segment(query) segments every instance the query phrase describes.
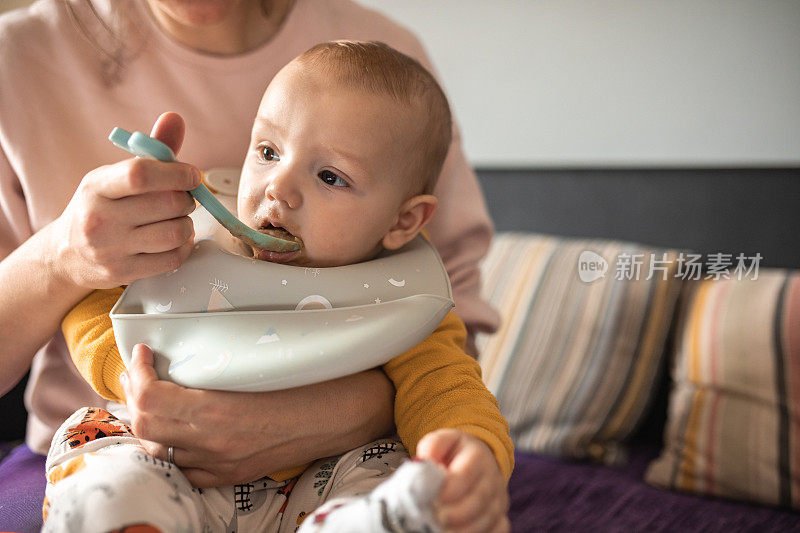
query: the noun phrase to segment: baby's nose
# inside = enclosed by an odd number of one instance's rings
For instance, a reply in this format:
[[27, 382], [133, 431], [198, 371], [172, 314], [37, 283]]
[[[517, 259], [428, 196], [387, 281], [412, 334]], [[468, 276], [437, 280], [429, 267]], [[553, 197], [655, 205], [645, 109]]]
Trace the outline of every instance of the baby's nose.
[[302, 194], [296, 178], [289, 172], [280, 172], [273, 176], [265, 190], [265, 194], [268, 200], [280, 202], [292, 209], [298, 208], [302, 203]]

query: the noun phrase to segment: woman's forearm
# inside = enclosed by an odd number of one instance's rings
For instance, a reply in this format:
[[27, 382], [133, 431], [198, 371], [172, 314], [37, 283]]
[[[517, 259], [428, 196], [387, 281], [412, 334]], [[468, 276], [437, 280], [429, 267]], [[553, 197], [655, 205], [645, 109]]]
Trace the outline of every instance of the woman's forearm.
[[317, 458], [340, 454], [388, 434], [394, 431], [394, 386], [382, 370], [375, 369], [323, 383], [311, 388], [312, 394], [305, 396], [309, 404], [306, 409], [298, 409], [300, 426], [311, 429], [304, 439], [308, 458]]
[[28, 369], [36, 352], [58, 329], [62, 318], [72, 306], [88, 293], [88, 289], [78, 287], [59, 275], [60, 270], [54, 258], [54, 243], [50, 242], [50, 233], [47, 227], [34, 235], [8, 256], [0, 262], [0, 316], [0, 394], [7, 392], [19, 381]]
[[[255, 394], [250, 398], [256, 402], [263, 401], [272, 408], [283, 405], [283, 416], [271, 418], [269, 424], [273, 430], [283, 431], [285, 438], [281, 444], [273, 448], [271, 460], [281, 469], [299, 465], [319, 458], [341, 454], [394, 431], [394, 386], [382, 370], [376, 369], [325, 382], [289, 390], [266, 393], [262, 398]], [[274, 426], [286, 425], [282, 429]]]
[[382, 370], [372, 370], [326, 382], [286, 390], [256, 393], [189, 389], [158, 379], [154, 369], [152, 351], [143, 345], [137, 345], [122, 381], [131, 418], [131, 427], [147, 451], [155, 457], [165, 458], [168, 445], [176, 448], [175, 461], [195, 486], [206, 487], [248, 482], [263, 476], [293, 468], [323, 457], [338, 455], [391, 432], [394, 427], [393, 417], [394, 387]]

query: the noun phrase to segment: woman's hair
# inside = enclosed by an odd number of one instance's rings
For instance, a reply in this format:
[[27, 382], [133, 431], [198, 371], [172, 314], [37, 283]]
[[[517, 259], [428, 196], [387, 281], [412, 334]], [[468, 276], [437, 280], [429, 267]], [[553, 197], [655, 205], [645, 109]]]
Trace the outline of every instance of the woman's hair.
[[415, 194], [432, 192], [441, 170], [451, 142], [452, 122], [450, 110], [445, 94], [435, 79], [419, 62], [381, 42], [339, 40], [316, 45], [293, 60], [302, 67], [307, 66], [325, 72], [338, 82], [371, 94], [386, 95], [401, 103], [412, 113], [424, 121], [422, 131], [417, 137], [412, 168], [411, 185]]

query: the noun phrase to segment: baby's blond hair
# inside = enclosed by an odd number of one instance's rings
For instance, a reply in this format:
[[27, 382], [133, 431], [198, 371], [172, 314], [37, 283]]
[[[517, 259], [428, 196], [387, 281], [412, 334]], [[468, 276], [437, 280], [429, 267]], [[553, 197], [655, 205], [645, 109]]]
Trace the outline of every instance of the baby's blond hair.
[[442, 168], [451, 140], [452, 119], [446, 96], [434, 77], [416, 60], [379, 41], [361, 41], [340, 40], [317, 44], [294, 60], [301, 65], [325, 70], [338, 81], [373, 94], [386, 95], [407, 106], [409, 113], [415, 113], [424, 122], [422, 132], [414, 142], [417, 149], [413, 151], [409, 180], [412, 194], [428, 194], [432, 192]]

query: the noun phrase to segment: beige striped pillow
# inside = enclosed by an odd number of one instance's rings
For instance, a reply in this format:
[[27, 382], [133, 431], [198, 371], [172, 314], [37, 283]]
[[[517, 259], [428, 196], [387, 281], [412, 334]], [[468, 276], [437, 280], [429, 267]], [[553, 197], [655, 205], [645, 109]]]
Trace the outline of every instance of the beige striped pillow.
[[800, 272], [762, 269], [756, 279], [708, 281], [692, 283], [688, 309], [680, 324], [664, 449], [661, 456], [650, 465], [645, 480], [657, 486], [790, 507], [800, 510]]
[[[497, 334], [477, 337], [485, 381], [497, 398], [518, 449], [577, 458], [588, 458], [615, 463], [622, 448], [618, 445], [631, 434], [649, 406], [664, 356], [664, 347], [681, 281], [674, 276], [676, 253], [620, 242], [568, 239], [540, 235], [507, 233], [497, 235], [482, 268], [485, 297], [499, 309], [504, 320]], [[608, 262], [605, 276], [593, 281], [581, 281], [578, 261], [587, 250], [596, 253]], [[635, 264], [640, 253], [642, 262], [639, 280], [616, 279], [619, 263]], [[647, 279], [651, 266], [664, 269]], [[595, 272], [584, 263], [584, 274]]]

